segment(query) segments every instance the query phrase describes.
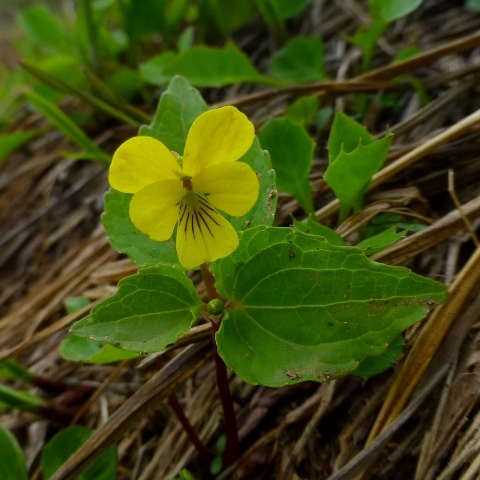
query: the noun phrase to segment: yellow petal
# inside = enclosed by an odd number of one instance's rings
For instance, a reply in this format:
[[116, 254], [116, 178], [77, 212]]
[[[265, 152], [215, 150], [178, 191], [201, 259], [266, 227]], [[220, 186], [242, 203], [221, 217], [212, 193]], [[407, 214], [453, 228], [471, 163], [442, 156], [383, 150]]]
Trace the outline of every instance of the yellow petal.
[[192, 176], [202, 169], [219, 163], [236, 161], [248, 151], [254, 141], [254, 126], [243, 113], [230, 105], [203, 113], [194, 121], [188, 134], [183, 159], [183, 170], [187, 175]]
[[177, 253], [181, 264], [185, 269], [192, 269], [206, 262], [211, 262], [229, 255], [237, 248], [239, 243], [237, 233], [227, 220], [220, 215], [208, 202], [205, 198], [191, 191], [183, 199], [180, 209], [180, 214], [176, 240]]
[[259, 188], [259, 182], [257, 176], [250, 166], [242, 162], [230, 162], [212, 166], [202, 170], [192, 178], [192, 184], [194, 189], [202, 193], [206, 196], [209, 202], [215, 207], [233, 216], [241, 216], [247, 213], [253, 206], [258, 198]]
[[138, 136], [130, 139], [123, 143], [116, 151], [113, 156], [112, 162], [109, 171], [109, 182], [112, 187], [120, 192], [129, 193], [135, 193], [147, 185], [158, 181], [170, 179], [181, 179], [184, 175], [176, 159], [164, 144], [154, 138], [146, 136]]
[[178, 216], [181, 199], [185, 192], [182, 182], [178, 180], [166, 180], [150, 184], [143, 188], [134, 195], [130, 203], [130, 217], [134, 226], [153, 240], [160, 241], [168, 240], [172, 235]]

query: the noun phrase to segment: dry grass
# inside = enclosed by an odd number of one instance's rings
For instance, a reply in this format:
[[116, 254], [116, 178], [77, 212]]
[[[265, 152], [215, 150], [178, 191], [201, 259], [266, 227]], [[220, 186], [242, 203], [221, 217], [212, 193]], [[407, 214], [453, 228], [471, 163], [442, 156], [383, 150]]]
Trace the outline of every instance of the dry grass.
[[[413, 271], [446, 282], [452, 293], [450, 300], [426, 321], [407, 332], [408, 347], [396, 368], [364, 383], [351, 376], [325, 384], [306, 383], [277, 390], [247, 385], [232, 375], [231, 382], [239, 418], [242, 455], [237, 463], [217, 478], [360, 479], [471, 480], [480, 477], [480, 331], [478, 288], [480, 272], [479, 251], [471, 231], [478, 228], [480, 215], [480, 60], [480, 17], [461, 8], [453, 1], [425, 1], [423, 7], [406, 21], [400, 21], [383, 36], [375, 58], [375, 71], [361, 75], [359, 51], [346, 42], [365, 15], [364, 2], [350, 1], [313, 3], [312, 12], [293, 28], [302, 33], [318, 32], [326, 41], [327, 67], [335, 82], [308, 86], [325, 104], [349, 111], [349, 92], [363, 90], [375, 93], [365, 120], [371, 132], [381, 134], [388, 126], [395, 135], [389, 162], [375, 178], [364, 209], [337, 229], [345, 237], [379, 213], [392, 212], [423, 219], [431, 226], [376, 255], [378, 261], [409, 266]], [[162, 354], [163, 369], [158, 369], [158, 357], [103, 366], [73, 364], [60, 358], [58, 348], [70, 325], [85, 313], [65, 314], [64, 299], [79, 294], [95, 302], [111, 294], [118, 280], [134, 272], [136, 267], [109, 247], [99, 220], [107, 187], [105, 171], [98, 165], [66, 161], [61, 152], [73, 148], [61, 135], [52, 130], [10, 157], [1, 167], [0, 184], [0, 358], [14, 358], [38, 374], [73, 385], [76, 397], [70, 400], [34, 389], [65, 410], [64, 419], [97, 429], [97, 434], [56, 479], [65, 479], [90, 457], [115, 441], [118, 446], [120, 479], [150, 480], [174, 477], [182, 467], [198, 472], [195, 453], [165, 400], [173, 390], [205, 443], [212, 446], [224, 429], [205, 329], [182, 340], [187, 346]], [[13, 430], [25, 448], [32, 478], [38, 478], [39, 452], [46, 441], [62, 426], [56, 421], [18, 412], [2, 413], [1, 422]], [[210, 100], [240, 105], [259, 124], [285, 110], [287, 100], [304, 93], [305, 87], [257, 93], [235, 87]], [[317, 137], [318, 147], [311, 178], [319, 220], [335, 227], [337, 204], [322, 179], [326, 163], [326, 131]], [[276, 224], [288, 226], [291, 214], [302, 216], [296, 200], [282, 194]], [[257, 58], [267, 58], [273, 46], [263, 45], [254, 30], [242, 32], [241, 44], [257, 51]], [[419, 59], [390, 66], [392, 55], [411, 43], [422, 47]], [[116, 127], [99, 130], [98, 142], [110, 149], [119, 143]], [[408, 79], [410, 75], [420, 79], [433, 100], [424, 107]], [[400, 108], [393, 110], [381, 106], [381, 94], [390, 91], [402, 92]], [[33, 114], [22, 119], [17, 128], [44, 122]], [[454, 194], [448, 183], [449, 171], [454, 171]]]

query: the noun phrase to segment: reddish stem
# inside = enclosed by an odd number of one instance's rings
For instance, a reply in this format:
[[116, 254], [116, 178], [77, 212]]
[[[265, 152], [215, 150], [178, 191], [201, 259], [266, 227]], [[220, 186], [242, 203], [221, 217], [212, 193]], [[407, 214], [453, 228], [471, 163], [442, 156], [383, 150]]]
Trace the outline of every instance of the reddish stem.
[[196, 431], [186, 416], [175, 394], [171, 394], [168, 398], [169, 404], [175, 413], [185, 432], [196, 449], [200, 461], [207, 470], [210, 466], [211, 458], [210, 454], [198, 436]]
[[[224, 415], [226, 436], [226, 448], [224, 458], [225, 468], [234, 463], [238, 459], [239, 445], [237, 420], [233, 400], [229, 386], [227, 369], [223, 359], [219, 356], [216, 343], [214, 337], [214, 355], [216, 371], [217, 385]], [[220, 322], [212, 322], [213, 337], [220, 326]]]
[[[215, 334], [221, 326], [221, 320], [217, 321], [211, 320], [212, 328], [217, 384], [225, 421], [226, 443], [226, 448], [224, 456], [225, 467], [227, 467], [237, 460], [239, 451], [238, 428], [232, 395], [230, 390], [227, 369], [223, 359], [219, 356], [215, 339]], [[220, 298], [215, 288], [215, 280], [207, 264], [202, 264], [201, 270], [209, 300]]]

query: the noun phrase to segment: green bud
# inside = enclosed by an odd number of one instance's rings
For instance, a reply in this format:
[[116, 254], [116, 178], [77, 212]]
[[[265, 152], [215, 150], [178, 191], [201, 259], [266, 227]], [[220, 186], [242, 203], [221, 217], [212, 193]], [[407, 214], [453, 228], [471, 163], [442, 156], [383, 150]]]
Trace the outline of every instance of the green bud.
[[224, 310], [224, 306], [223, 302], [219, 299], [212, 299], [207, 305], [207, 310], [211, 315], [215, 316], [219, 316]]

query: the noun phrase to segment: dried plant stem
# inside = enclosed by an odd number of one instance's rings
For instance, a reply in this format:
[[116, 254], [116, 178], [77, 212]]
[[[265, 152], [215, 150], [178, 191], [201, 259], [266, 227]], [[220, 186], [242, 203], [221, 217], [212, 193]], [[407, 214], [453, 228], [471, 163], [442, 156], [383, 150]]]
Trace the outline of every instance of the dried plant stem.
[[450, 288], [450, 295], [447, 301], [436, 309], [430, 317], [408, 355], [391, 388], [367, 440], [367, 444], [371, 443], [378, 435], [386, 427], [401, 413], [416, 386], [421, 379], [442, 341], [473, 291], [480, 281], [480, 247], [475, 252], [460, 273]]

